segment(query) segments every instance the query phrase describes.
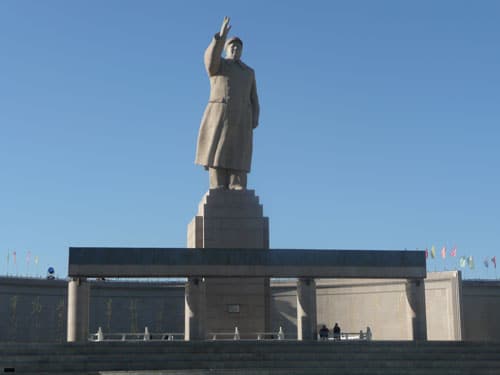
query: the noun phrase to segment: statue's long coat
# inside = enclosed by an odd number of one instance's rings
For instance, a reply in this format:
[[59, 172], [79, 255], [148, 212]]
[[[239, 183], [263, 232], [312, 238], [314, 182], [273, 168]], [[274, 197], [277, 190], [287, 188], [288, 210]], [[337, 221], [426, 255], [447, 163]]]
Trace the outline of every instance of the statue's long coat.
[[240, 61], [232, 61], [221, 57], [225, 42], [225, 38], [221, 38], [218, 32], [206, 50], [204, 59], [210, 82], [210, 97], [201, 122], [198, 138], [195, 163], [208, 167], [217, 167], [245, 171], [249, 172], [251, 164], [253, 129], [258, 126], [259, 109], [254, 70]]

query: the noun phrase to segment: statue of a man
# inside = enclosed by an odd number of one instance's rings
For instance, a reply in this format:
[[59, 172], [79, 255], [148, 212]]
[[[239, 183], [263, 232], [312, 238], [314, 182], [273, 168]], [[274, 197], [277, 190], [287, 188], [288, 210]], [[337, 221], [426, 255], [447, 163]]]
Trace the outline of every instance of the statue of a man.
[[[205, 66], [210, 80], [210, 98], [201, 122], [198, 138], [195, 163], [203, 166], [209, 170], [210, 189], [222, 189], [245, 190], [247, 185], [247, 174], [250, 170], [251, 163], [253, 131], [258, 125], [259, 113], [259, 106], [254, 71], [240, 60], [244, 43], [237, 37], [230, 38], [226, 41], [228, 33], [231, 28], [229, 24], [230, 19], [225, 16], [219, 33], [215, 34], [204, 55]], [[225, 58], [220, 57], [224, 48], [226, 54]]]

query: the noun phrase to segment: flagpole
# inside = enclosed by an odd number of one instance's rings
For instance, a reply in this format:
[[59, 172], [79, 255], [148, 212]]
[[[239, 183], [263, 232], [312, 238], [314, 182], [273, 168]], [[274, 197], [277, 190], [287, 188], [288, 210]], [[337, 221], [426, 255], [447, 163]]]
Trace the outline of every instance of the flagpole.
[[12, 255], [14, 266], [15, 271], [15, 275], [18, 276], [17, 258], [17, 252], [15, 251], [13, 251]]
[[35, 274], [38, 278], [39, 276], [39, 257], [37, 254], [34, 258], [35, 266]]
[[447, 254], [446, 254], [448, 246], [448, 241], [445, 241], [444, 254], [443, 261], [444, 267], [444, 271], [447, 271], [446, 260], [446, 258]]
[[31, 251], [29, 249], [26, 256], [27, 268], [27, 275], [29, 278], [30, 274], [29, 272], [30, 270], [31, 255]]

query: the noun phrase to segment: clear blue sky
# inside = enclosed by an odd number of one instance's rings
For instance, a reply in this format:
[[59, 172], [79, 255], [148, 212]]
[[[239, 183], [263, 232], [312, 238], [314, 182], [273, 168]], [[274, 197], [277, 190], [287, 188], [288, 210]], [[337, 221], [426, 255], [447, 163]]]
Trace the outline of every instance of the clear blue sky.
[[[185, 247], [187, 226], [207, 188], [207, 173], [193, 163], [198, 126], [208, 98], [209, 86], [202, 60], [204, 50], [226, 14], [232, 18], [232, 33], [244, 40], [243, 60], [255, 69], [262, 111], [260, 126], [255, 132], [253, 168], [248, 185], [257, 191], [269, 219], [272, 248], [355, 249], [415, 249], [457, 247], [458, 258], [429, 261], [429, 271], [456, 268], [459, 256], [474, 256], [476, 269], [465, 271], [465, 278], [495, 277], [494, 269], [483, 267], [484, 257], [500, 256], [500, 47], [500, 2], [496, 1], [219, 1], [20, 1], [0, 1], [0, 274], [7, 272], [6, 252], [17, 251], [18, 274], [43, 274], [50, 264], [61, 278], [66, 275], [68, 246], [132, 246]], [[25, 259], [28, 251], [32, 254], [29, 271]], [[37, 271], [32, 261], [36, 254], [40, 259]], [[11, 258], [9, 273], [16, 273]]]

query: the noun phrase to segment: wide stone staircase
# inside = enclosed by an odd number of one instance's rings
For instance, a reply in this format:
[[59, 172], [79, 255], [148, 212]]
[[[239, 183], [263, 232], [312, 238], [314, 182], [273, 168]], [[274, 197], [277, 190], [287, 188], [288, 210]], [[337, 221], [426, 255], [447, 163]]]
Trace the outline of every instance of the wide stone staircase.
[[272, 375], [326, 374], [360, 375], [377, 374], [383, 375], [400, 374], [417, 375], [450, 374], [465, 375], [500, 374], [500, 342], [467, 342], [355, 341], [349, 342], [247, 341], [217, 341], [195, 342], [172, 341], [158, 342], [96, 342], [81, 344], [38, 344], [0, 343], [0, 373], [27, 374], [33, 375], [62, 374], [76, 375], [91, 374], [116, 375], [121, 374], [150, 375], [200, 375], [205, 374]]

